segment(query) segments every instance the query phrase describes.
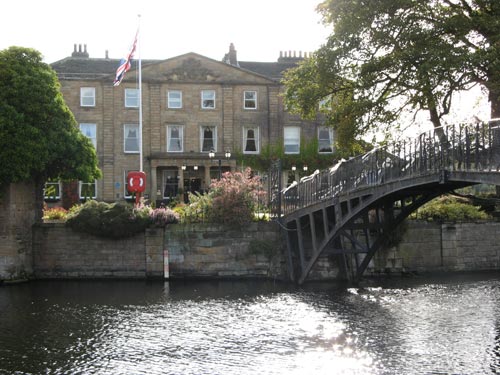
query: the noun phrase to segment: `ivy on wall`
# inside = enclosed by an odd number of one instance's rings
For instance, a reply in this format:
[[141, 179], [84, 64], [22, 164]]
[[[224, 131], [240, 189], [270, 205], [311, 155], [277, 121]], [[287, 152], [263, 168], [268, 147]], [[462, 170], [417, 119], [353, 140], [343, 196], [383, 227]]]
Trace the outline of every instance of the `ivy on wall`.
[[285, 154], [283, 144], [272, 144], [262, 147], [260, 154], [256, 155], [243, 154], [241, 151], [236, 151], [235, 154], [239, 165], [243, 167], [249, 167], [253, 170], [264, 171], [268, 170], [272, 161], [282, 159], [282, 166], [284, 170], [289, 170], [294, 164], [300, 171], [305, 164], [311, 172], [317, 169], [324, 169], [333, 165], [339, 158], [337, 152], [320, 154], [318, 151], [318, 141], [314, 140], [301, 145], [300, 154]]

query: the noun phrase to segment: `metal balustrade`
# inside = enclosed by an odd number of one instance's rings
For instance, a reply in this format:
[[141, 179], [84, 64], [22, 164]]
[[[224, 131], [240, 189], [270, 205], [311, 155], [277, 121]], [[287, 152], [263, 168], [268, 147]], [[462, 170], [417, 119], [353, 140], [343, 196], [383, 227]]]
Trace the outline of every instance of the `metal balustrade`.
[[[378, 147], [363, 155], [346, 160], [342, 160], [331, 168], [321, 171], [317, 170], [312, 174], [282, 190], [277, 177], [271, 185], [276, 190], [270, 194], [272, 215], [277, 218], [295, 211], [333, 198], [339, 195], [394, 181], [422, 176], [440, 171], [500, 171], [500, 120], [485, 123], [452, 125], [427, 131], [414, 138], [391, 143], [384, 147]], [[270, 173], [275, 176], [280, 173]]]

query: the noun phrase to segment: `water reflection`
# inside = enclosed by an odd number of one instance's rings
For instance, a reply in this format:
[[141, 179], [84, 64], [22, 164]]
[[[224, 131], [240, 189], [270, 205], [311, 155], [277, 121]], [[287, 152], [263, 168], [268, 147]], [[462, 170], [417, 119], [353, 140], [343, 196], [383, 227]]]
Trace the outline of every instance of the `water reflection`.
[[498, 317], [500, 312], [500, 280], [498, 276], [469, 276], [434, 279], [388, 280], [368, 283], [359, 289], [325, 283], [309, 284], [302, 288], [280, 283], [248, 281], [200, 282], [86, 281], [43, 281], [0, 288], [0, 373], [103, 374], [419, 374], [494, 374], [500, 372], [500, 334]]

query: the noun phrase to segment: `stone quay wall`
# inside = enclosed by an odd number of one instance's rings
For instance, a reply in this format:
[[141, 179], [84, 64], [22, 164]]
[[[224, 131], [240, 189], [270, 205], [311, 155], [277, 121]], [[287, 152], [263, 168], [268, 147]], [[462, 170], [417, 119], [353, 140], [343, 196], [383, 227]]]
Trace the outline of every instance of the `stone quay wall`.
[[163, 276], [163, 230], [150, 229], [143, 233], [127, 238], [117, 240], [97, 237], [88, 234], [76, 232], [60, 223], [46, 223], [33, 226], [33, 273], [35, 278], [96, 278], [100, 277], [133, 278], [142, 278], [150, 276]]
[[401, 272], [439, 272], [464, 271], [500, 270], [500, 222], [454, 223], [433, 223], [418, 221], [407, 221], [401, 242], [396, 246], [377, 252], [372, 261], [370, 271], [375, 273], [388, 272], [396, 273]]
[[[149, 229], [143, 234], [120, 240], [105, 239], [75, 232], [61, 224], [41, 224], [33, 226], [33, 277], [38, 278], [149, 277], [163, 277], [166, 273], [171, 279], [186, 278], [238, 278], [253, 277], [287, 279], [285, 247], [279, 228], [275, 223], [253, 223], [240, 230], [210, 224], [183, 224], [171, 225], [165, 229]], [[378, 251], [367, 270], [366, 275], [409, 273], [496, 270], [500, 270], [500, 222], [443, 224], [409, 221], [401, 241], [394, 247]], [[339, 276], [338, 258], [322, 257], [313, 269], [309, 280], [335, 279]]]
[[[279, 232], [275, 223], [253, 223], [241, 230], [232, 230], [219, 225], [196, 224], [188, 225], [171, 225], [165, 229], [148, 229], [145, 233], [119, 240], [108, 239], [74, 231], [60, 223], [45, 223], [34, 226], [33, 253], [33, 274], [35, 278], [79, 278], [118, 277], [125, 278], [164, 277], [166, 272], [171, 278], [189, 278], [208, 277], [212, 278], [235, 277], [276, 277], [282, 274], [281, 250], [277, 252], [278, 256], [273, 255], [270, 250], [280, 246]], [[164, 261], [164, 257], [168, 257], [167, 268]]]
[[218, 225], [206, 224], [170, 225], [165, 232], [165, 246], [168, 251], [170, 276], [175, 278], [206, 277], [220, 278], [229, 277], [269, 277], [282, 278], [284, 270], [282, 243], [278, 225], [274, 223], [259, 222], [250, 224], [241, 229], [232, 229]]

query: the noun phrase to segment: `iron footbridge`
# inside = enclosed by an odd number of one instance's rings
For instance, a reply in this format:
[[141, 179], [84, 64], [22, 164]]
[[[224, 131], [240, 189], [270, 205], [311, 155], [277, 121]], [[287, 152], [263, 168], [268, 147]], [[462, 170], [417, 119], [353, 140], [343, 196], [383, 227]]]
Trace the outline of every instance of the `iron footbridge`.
[[463, 187], [479, 184], [500, 185], [500, 121], [481, 124], [462, 124], [438, 128], [415, 137], [375, 149], [361, 156], [341, 161], [329, 169], [317, 171], [284, 189], [281, 188], [281, 164], [278, 160], [270, 170], [270, 191], [271, 213], [284, 229], [287, 247], [287, 264], [290, 279], [300, 284], [305, 281], [320, 257], [328, 255], [336, 256], [346, 279], [357, 281], [361, 278], [377, 250], [387, 244], [397, 226], [422, 205], [443, 194]]

